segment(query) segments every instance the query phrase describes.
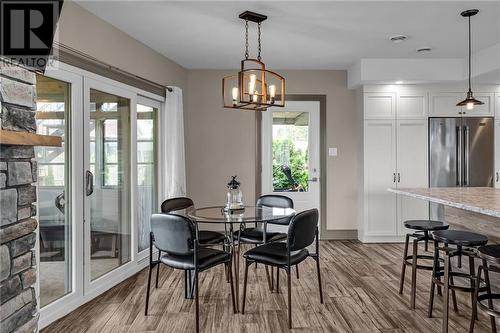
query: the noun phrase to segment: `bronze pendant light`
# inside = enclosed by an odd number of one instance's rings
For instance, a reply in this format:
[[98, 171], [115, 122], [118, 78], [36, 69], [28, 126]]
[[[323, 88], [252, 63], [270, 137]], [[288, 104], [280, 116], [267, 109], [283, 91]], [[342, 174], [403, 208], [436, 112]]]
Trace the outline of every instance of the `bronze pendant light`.
[[[239, 15], [239, 18], [245, 20], [245, 58], [241, 61], [240, 70], [236, 75], [227, 76], [222, 79], [222, 92], [223, 104], [225, 108], [229, 108], [258, 111], [265, 111], [269, 107], [284, 107], [285, 103], [285, 79], [280, 75], [272, 71], [266, 69], [265, 65], [261, 60], [261, 22], [267, 19], [267, 16], [249, 11], [245, 11]], [[258, 30], [258, 54], [256, 59], [249, 57], [248, 31], [249, 21], [257, 24]]]
[[477, 14], [480, 11], [477, 9], [472, 9], [461, 12], [461, 17], [468, 17], [468, 84], [469, 88], [465, 99], [457, 104], [457, 106], [465, 106], [468, 110], [472, 110], [476, 105], [480, 105], [484, 104], [484, 103], [474, 98], [473, 93], [471, 89], [471, 17]]

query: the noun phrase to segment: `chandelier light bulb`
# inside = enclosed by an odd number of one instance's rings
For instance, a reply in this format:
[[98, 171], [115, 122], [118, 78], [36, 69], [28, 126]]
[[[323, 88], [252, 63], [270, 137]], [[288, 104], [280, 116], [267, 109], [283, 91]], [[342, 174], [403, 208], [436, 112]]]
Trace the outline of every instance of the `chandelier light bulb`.
[[275, 85], [270, 85], [269, 88], [269, 93], [271, 102], [273, 105], [275, 101], [276, 87]]
[[252, 74], [248, 77], [250, 78], [249, 85], [249, 94], [252, 95], [253, 95], [255, 90], [256, 76], [255, 74]]
[[257, 102], [258, 100], [258, 93], [256, 90], [255, 92], [252, 96], [252, 100], [253, 102]]
[[233, 105], [237, 104], [238, 94], [238, 89], [237, 87], [233, 87], [232, 90], [232, 95]]

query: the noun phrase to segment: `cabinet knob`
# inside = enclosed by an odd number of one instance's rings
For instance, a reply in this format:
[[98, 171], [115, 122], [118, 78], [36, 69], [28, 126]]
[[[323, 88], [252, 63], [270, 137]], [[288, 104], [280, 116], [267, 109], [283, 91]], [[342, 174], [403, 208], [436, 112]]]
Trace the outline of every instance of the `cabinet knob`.
[[393, 173], [393, 182], [396, 183], [396, 173]]
[[499, 182], [499, 172], [496, 172], [496, 182]]

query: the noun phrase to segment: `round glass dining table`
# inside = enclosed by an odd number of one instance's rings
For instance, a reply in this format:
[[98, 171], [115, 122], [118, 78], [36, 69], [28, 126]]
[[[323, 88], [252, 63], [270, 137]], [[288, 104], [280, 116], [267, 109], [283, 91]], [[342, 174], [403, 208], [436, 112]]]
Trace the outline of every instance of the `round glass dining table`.
[[[186, 215], [196, 224], [198, 230], [198, 224], [208, 223], [224, 225], [224, 230], [226, 238], [226, 245], [230, 249], [233, 260], [234, 274], [236, 306], [237, 312], [239, 308], [239, 256], [240, 252], [239, 243], [239, 234], [234, 232], [234, 229], [238, 230], [242, 230], [246, 223], [261, 223], [263, 230], [267, 230], [267, 223], [284, 219], [290, 218], [295, 214], [295, 210], [290, 208], [269, 207], [263, 206], [247, 206], [241, 210], [235, 210], [228, 212], [224, 211], [224, 206], [214, 206], [195, 209], [195, 208], [186, 211]], [[271, 285], [269, 274], [266, 265], [266, 274], [269, 284]], [[263, 243], [266, 241], [264, 236]], [[237, 227], [233, 228], [236, 223]]]

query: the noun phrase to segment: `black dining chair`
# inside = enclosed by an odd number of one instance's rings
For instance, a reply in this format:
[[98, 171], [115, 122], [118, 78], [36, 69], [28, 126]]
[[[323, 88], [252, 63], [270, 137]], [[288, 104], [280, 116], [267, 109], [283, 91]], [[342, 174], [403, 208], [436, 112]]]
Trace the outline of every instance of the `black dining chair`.
[[[166, 199], [161, 205], [161, 211], [163, 214], [167, 214], [178, 211], [189, 209], [194, 207], [194, 203], [193, 200], [187, 197], [175, 197], [177, 198]], [[199, 244], [202, 245], [209, 245], [224, 244], [225, 237], [224, 234], [215, 231], [203, 230], [198, 230]], [[156, 281], [155, 285], [158, 289], [159, 273], [159, 265], [157, 269]], [[158, 253], [158, 259], [162, 255], [160, 250]], [[190, 272], [185, 275], [190, 275]]]
[[[242, 230], [235, 232], [235, 237], [238, 239], [240, 244], [252, 244], [256, 246], [271, 242], [286, 240], [287, 235], [286, 233], [271, 231], [267, 231], [267, 224], [286, 225], [287, 227], [290, 221], [290, 217], [271, 221], [259, 226], [256, 222], [254, 227], [245, 228]], [[266, 207], [289, 208], [293, 209], [294, 205], [293, 200], [288, 197], [281, 195], [276, 195], [263, 195], [259, 197], [256, 203], [256, 207]], [[272, 267], [271, 269], [270, 289], [273, 290], [273, 280], [274, 280]], [[279, 293], [279, 270], [277, 276], [277, 290]], [[299, 272], [297, 267], [297, 279], [299, 276]], [[266, 269], [266, 274], [268, 274], [267, 267]]]
[[[323, 303], [323, 298], [321, 280], [319, 257], [318, 222], [319, 213], [317, 209], [312, 209], [296, 214], [290, 221], [286, 242], [274, 242], [261, 245], [246, 252], [244, 256], [246, 260], [245, 269], [243, 295], [242, 314], [244, 314], [245, 306], [248, 272], [249, 266], [254, 263], [261, 263], [265, 265], [274, 266], [278, 269], [283, 269], [287, 274], [288, 298], [288, 318], [289, 328], [292, 328], [291, 289], [291, 269], [292, 265], [297, 265], [310, 256], [316, 261], [317, 274], [320, 298], [320, 302]], [[307, 248], [315, 241], [315, 253], [310, 253]]]
[[[172, 268], [187, 271], [194, 271], [194, 276], [193, 287], [195, 302], [195, 314], [196, 332], [199, 332], [199, 302], [198, 273], [221, 264], [226, 265], [226, 269], [229, 273], [231, 296], [233, 307], [233, 311], [236, 313], [234, 290], [231, 266], [231, 254], [227, 252], [199, 245], [197, 231], [194, 223], [184, 216], [173, 214], [153, 214], [151, 218], [150, 249], [150, 259], [145, 311], [146, 316], [148, 311], [152, 269], [157, 265], [164, 264]], [[153, 260], [153, 246], [163, 253], [158, 260]]]

